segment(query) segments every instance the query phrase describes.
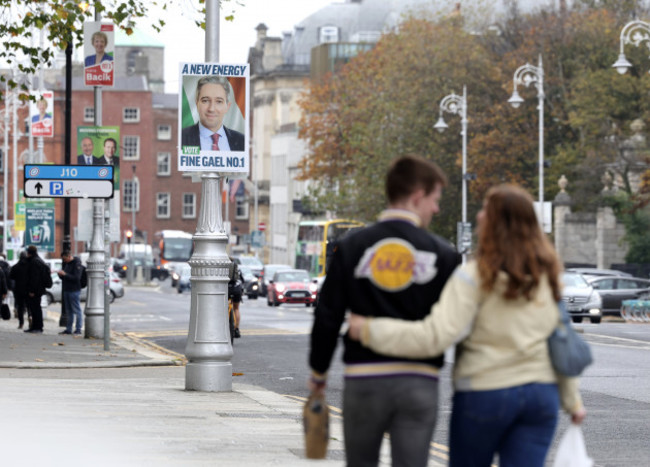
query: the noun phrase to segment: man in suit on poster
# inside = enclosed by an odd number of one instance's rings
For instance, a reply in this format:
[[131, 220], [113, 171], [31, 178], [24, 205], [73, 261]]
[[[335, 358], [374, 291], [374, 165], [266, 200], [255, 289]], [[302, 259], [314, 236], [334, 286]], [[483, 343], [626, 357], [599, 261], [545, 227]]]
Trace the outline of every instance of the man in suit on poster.
[[77, 165], [94, 165], [94, 161], [95, 159], [93, 154], [94, 146], [92, 139], [88, 137], [84, 137], [81, 142], [82, 154], [77, 156]]
[[199, 115], [199, 123], [182, 129], [181, 146], [200, 146], [201, 151], [244, 151], [244, 134], [223, 126], [223, 120], [232, 104], [230, 100], [231, 86], [226, 77], [216, 76], [207, 76], [200, 79], [197, 84], [196, 95], [196, 104]]

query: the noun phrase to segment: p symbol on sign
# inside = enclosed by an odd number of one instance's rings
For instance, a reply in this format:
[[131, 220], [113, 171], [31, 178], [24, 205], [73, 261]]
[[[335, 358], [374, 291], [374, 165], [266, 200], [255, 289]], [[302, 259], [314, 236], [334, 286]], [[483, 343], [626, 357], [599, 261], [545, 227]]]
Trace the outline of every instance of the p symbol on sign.
[[57, 196], [63, 195], [63, 182], [57, 181], [55, 182], [50, 182], [50, 195]]

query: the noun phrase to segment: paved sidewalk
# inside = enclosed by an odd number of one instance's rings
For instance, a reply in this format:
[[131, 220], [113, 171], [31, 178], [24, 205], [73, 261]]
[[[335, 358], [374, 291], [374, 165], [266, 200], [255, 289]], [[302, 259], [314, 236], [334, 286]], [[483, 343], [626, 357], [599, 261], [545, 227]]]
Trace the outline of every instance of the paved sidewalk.
[[[230, 466], [303, 465], [342, 466], [344, 457], [341, 415], [332, 413], [328, 457], [325, 461], [310, 461], [304, 458], [304, 441], [302, 427], [302, 400], [233, 381], [233, 393], [209, 393], [184, 390], [185, 368], [176, 356], [166, 355], [117, 335], [113, 336], [109, 352], [103, 351], [104, 341], [59, 334], [58, 316], [51, 313], [46, 319], [44, 334], [29, 334], [17, 329], [17, 320], [0, 321], [0, 435], [3, 465], [20, 466]], [[386, 441], [381, 465], [391, 465]], [[444, 465], [431, 462], [430, 466]]]

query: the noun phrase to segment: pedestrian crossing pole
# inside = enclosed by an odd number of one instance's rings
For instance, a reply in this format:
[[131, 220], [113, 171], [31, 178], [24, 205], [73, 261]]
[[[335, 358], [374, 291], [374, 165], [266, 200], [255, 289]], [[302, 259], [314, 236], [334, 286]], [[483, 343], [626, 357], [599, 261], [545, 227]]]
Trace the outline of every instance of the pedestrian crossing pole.
[[[221, 208], [221, 176], [215, 172], [207, 172], [202, 175], [202, 196], [197, 229], [193, 236], [194, 250], [189, 262], [191, 266], [191, 297], [189, 329], [185, 352], [188, 362], [186, 366], [185, 389], [209, 392], [232, 392], [232, 360], [233, 350], [230, 342], [228, 322], [228, 288], [230, 261], [226, 251], [228, 240], [224, 227]], [[219, 32], [220, 0], [205, 0], [206, 17], [205, 38], [205, 61], [209, 63], [219, 62]]]

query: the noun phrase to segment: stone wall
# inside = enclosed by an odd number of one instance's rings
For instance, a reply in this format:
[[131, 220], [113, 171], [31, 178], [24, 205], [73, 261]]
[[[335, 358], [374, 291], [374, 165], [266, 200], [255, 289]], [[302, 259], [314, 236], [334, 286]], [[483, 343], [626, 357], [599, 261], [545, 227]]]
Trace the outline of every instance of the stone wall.
[[599, 207], [596, 213], [571, 213], [571, 200], [568, 194], [563, 191], [554, 200], [554, 219], [555, 247], [564, 264], [590, 265], [600, 268], [611, 268], [612, 264], [625, 263], [625, 257], [628, 247], [622, 240], [625, 233], [625, 228], [616, 218], [611, 207]]

